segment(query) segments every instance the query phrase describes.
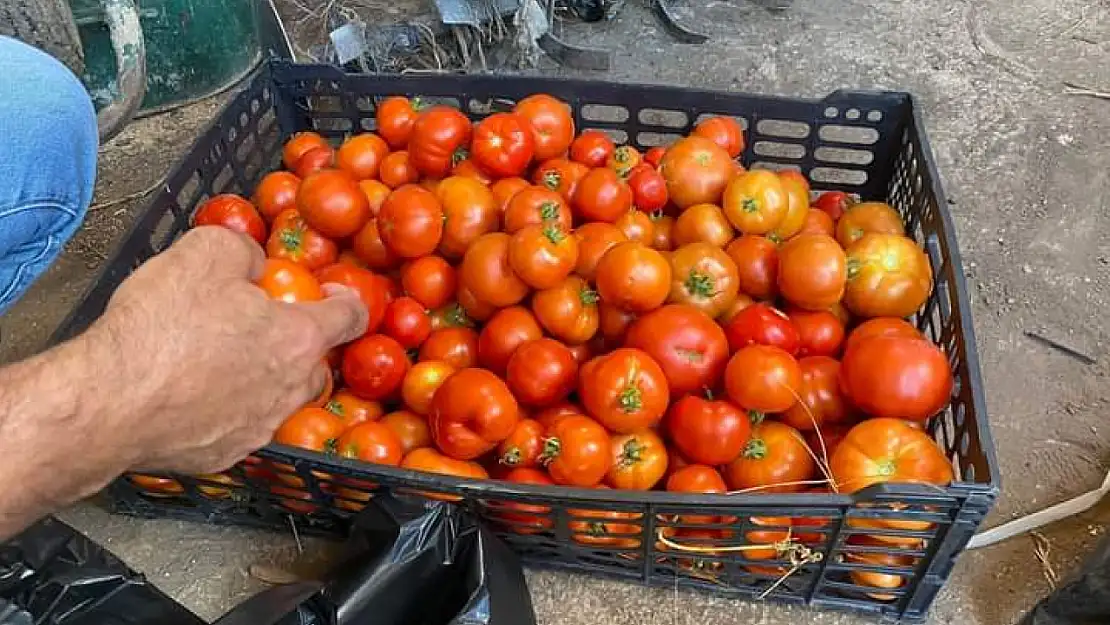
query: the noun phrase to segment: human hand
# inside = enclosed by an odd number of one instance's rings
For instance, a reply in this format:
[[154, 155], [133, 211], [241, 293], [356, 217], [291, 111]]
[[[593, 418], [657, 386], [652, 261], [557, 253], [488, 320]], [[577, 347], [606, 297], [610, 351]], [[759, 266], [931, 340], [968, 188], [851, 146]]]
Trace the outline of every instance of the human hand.
[[219, 227], [201, 227], [188, 232], [168, 250], [144, 264], [118, 288], [101, 320], [90, 330], [116, 367], [106, 374], [122, 383], [110, 395], [114, 409], [109, 425], [129, 438], [129, 467], [188, 472], [212, 472], [222, 470], [269, 442], [274, 431], [287, 416], [317, 396], [326, 382], [323, 358], [330, 347], [358, 338], [367, 326], [367, 311], [356, 293], [338, 285], [325, 286], [327, 297], [319, 302], [290, 304], [271, 300], [253, 282], [260, 276], [264, 260], [263, 250], [246, 237]]

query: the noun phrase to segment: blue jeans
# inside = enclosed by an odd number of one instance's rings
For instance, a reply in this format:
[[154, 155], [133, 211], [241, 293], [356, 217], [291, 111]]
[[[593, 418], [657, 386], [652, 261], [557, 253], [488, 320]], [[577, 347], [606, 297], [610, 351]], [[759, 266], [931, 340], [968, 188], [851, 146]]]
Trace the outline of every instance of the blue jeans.
[[89, 96], [78, 79], [63, 65], [43, 52], [9, 38], [0, 36], [0, 133], [5, 143], [0, 149], [0, 313], [10, 307], [60, 254], [65, 244], [80, 227], [94, 191], [98, 139], [95, 113]]

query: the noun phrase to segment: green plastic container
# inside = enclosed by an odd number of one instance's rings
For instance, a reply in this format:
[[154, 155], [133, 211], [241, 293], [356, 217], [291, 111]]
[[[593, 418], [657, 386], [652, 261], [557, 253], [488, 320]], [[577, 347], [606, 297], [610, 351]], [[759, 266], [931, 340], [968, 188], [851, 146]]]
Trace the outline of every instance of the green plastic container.
[[[137, 3], [146, 47], [146, 92], [140, 111], [148, 111], [167, 108], [215, 93], [236, 82], [261, 60], [256, 14], [251, 0], [141, 0]], [[115, 57], [99, 0], [69, 0], [78, 26], [85, 54], [86, 69], [82, 79], [98, 107], [106, 105], [117, 94]]]

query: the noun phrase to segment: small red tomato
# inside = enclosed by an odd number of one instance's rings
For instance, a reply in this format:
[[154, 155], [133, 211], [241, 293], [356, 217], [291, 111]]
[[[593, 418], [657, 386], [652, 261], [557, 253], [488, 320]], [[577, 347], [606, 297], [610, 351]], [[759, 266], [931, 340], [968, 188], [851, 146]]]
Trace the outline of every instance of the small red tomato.
[[498, 462], [509, 467], [520, 468], [526, 468], [539, 466], [540, 457], [543, 453], [545, 428], [543, 424], [532, 419], [521, 419], [508, 437], [500, 443], [497, 450]]
[[839, 352], [845, 337], [845, 330], [843, 325], [835, 314], [829, 311], [809, 311], [798, 309], [791, 309], [789, 313], [789, 318], [798, 332], [799, 340], [798, 357], [815, 356], [836, 356]]
[[508, 361], [506, 377], [510, 390], [521, 403], [534, 406], [546, 406], [565, 399], [575, 387], [577, 380], [578, 364], [570, 350], [564, 344], [549, 338], [543, 338], [521, 344]]
[[841, 215], [853, 204], [852, 198], [846, 193], [839, 191], [828, 191], [823, 193], [813, 202], [812, 206], [827, 213], [831, 219], [835, 222], [840, 219]]
[[655, 146], [646, 151], [644, 155], [643, 160], [648, 163], [653, 167], [658, 167], [666, 151], [665, 146]]
[[522, 174], [533, 158], [535, 146], [532, 128], [524, 118], [514, 113], [495, 113], [481, 121], [474, 130], [470, 153], [472, 158], [480, 168], [498, 177], [513, 177]]
[[782, 349], [792, 355], [798, 352], [800, 340], [798, 331], [785, 314], [767, 303], [757, 303], [748, 306], [739, 312], [730, 320], [725, 329], [730, 348], [734, 351], [753, 344], [774, 346]]
[[402, 345], [392, 338], [381, 334], [365, 336], [351, 343], [344, 352], [342, 366], [343, 379], [355, 394], [365, 399], [376, 400], [387, 398], [399, 389], [409, 368], [409, 360]]
[[249, 236], [255, 240], [261, 245], [265, 244], [267, 235], [265, 222], [253, 204], [238, 195], [230, 194], [220, 194], [209, 199], [200, 206], [195, 214], [194, 221], [194, 226], [206, 226], [210, 225], [221, 226]]
[[603, 167], [608, 159], [614, 152], [616, 147], [611, 138], [603, 131], [592, 129], [583, 131], [570, 145], [570, 156], [571, 160], [582, 163], [592, 168]]
[[713, 401], [689, 394], [671, 407], [665, 422], [667, 432], [682, 456], [692, 462], [715, 466], [729, 463], [741, 453], [751, 433], [751, 422], [747, 413], [728, 401], [722, 400]]
[[665, 179], [654, 167], [646, 166], [638, 166], [629, 175], [627, 183], [632, 192], [634, 206], [644, 212], [652, 212], [662, 209], [667, 203], [669, 198]]
[[422, 304], [410, 297], [401, 297], [394, 300], [387, 306], [382, 324], [382, 332], [398, 341], [405, 349], [413, 349], [419, 347], [428, 337], [432, 333], [431, 319]]
[[334, 167], [335, 159], [335, 150], [329, 145], [325, 145], [312, 148], [305, 152], [298, 161], [292, 171], [298, 176], [303, 178], [313, 173]]

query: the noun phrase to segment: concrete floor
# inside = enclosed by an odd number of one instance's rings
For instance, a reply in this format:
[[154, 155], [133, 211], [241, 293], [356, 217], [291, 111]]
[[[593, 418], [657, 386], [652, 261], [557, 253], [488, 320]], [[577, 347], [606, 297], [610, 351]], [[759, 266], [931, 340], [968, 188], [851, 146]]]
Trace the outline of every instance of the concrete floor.
[[[608, 78], [814, 97], [845, 87], [905, 89], [919, 96], [956, 220], [972, 298], [990, 414], [1005, 488], [989, 526], [1041, 508], [1099, 485], [1110, 453], [1110, 428], [1103, 419], [1108, 400], [1105, 310], [1110, 296], [1110, 215], [1103, 206], [1110, 193], [1109, 100], [1065, 94], [1065, 82], [1110, 92], [1110, 7], [1095, 0], [884, 0], [797, 0], [788, 12], [773, 15], [743, 0], [706, 2], [689, 21], [713, 37], [703, 47], [674, 44], [640, 5], [631, 3], [615, 22], [576, 30], [569, 38], [622, 49]], [[214, 618], [262, 586], [245, 571], [260, 561], [298, 569], [319, 564], [299, 558], [290, 535], [113, 517], [86, 503], [67, 512], [63, 517], [102, 542], [204, 618]], [[718, 599], [699, 594], [656, 590], [562, 574], [528, 573], [539, 621], [545, 625], [859, 623], [856, 617]], [[1028, 537], [963, 555], [929, 622], [968, 625], [1008, 625], [1050, 589]], [[141, 202], [131, 201], [94, 211], [63, 259], [1, 323], [0, 356], [9, 361], [32, 352], [42, 344], [111, 249]], [[159, 179], [216, 110], [219, 102], [209, 101], [158, 118], [139, 121], [103, 149], [97, 200], [106, 201], [143, 189]], [[1050, 567], [1065, 577], [1098, 538], [1110, 517], [1110, 504], [1048, 529]], [[1025, 338], [1024, 331], [1033, 329], [1063, 340], [1098, 359], [1088, 366]]]

